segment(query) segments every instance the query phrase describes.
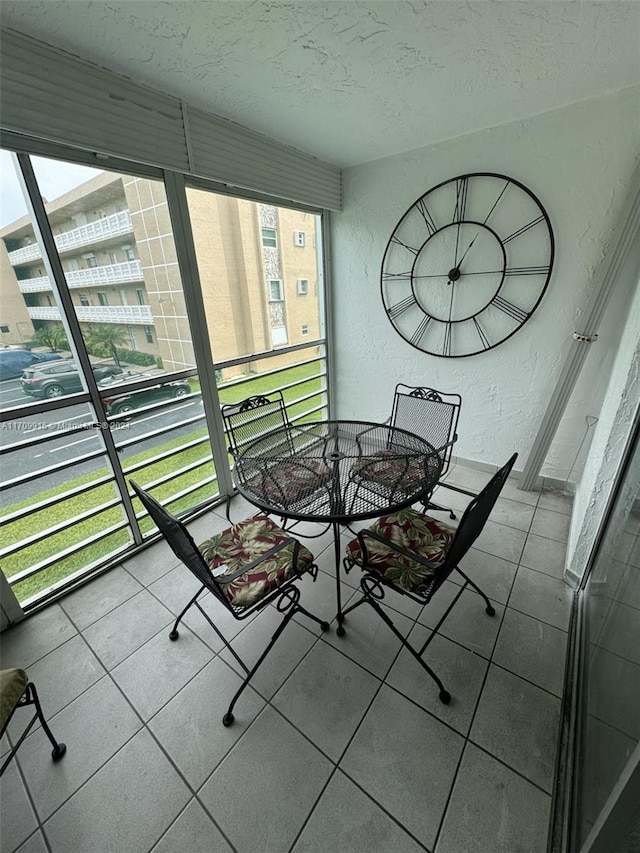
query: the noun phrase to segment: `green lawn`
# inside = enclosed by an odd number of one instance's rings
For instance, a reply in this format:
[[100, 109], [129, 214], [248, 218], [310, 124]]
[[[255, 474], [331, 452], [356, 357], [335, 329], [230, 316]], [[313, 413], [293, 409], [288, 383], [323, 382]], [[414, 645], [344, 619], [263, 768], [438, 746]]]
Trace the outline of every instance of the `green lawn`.
[[[111, 507], [26, 547], [3, 560], [3, 572], [9, 578], [57, 554], [62, 554], [54, 566], [12, 585], [19, 602], [29, 599], [53, 584], [101, 563], [134, 541], [127, 525], [64, 557], [62, 552], [127, 520], [122, 504]], [[3, 526], [3, 538], [5, 543], [22, 541], [36, 533], [77, 517], [118, 497], [115, 484], [111, 482], [91, 488], [91, 484], [109, 473], [106, 467], [96, 472], [69, 480], [62, 486], [43, 491], [26, 500], [7, 507], [5, 513], [9, 514], [76, 487], [87, 486], [82, 493], [45, 509], [33, 512], [21, 519]], [[292, 367], [271, 376], [257, 376], [244, 383], [232, 381], [220, 388], [221, 403], [234, 402], [254, 394], [267, 393], [281, 385], [300, 382], [296, 387], [285, 390], [285, 399], [290, 403], [301, 396], [316, 393], [318, 397], [289, 407], [290, 417], [322, 401], [323, 380], [316, 376], [320, 365], [316, 362]], [[183, 449], [174, 456], [151, 463], [135, 471], [131, 476], [142, 486], [191, 464], [201, 463], [193, 469], [154, 489], [154, 496], [164, 503], [173, 495], [214, 475], [214, 469], [208, 441], [191, 448]], [[205, 429], [197, 429], [188, 437], [169, 439], [159, 447], [144, 451], [126, 461], [128, 468], [167, 451], [178, 449], [187, 442], [206, 435]], [[179, 514], [218, 495], [216, 481], [168, 504], [172, 512]], [[153, 528], [152, 522], [146, 517], [139, 523], [144, 534]], [[143, 510], [136, 498], [134, 504], [137, 515]], [[195, 380], [192, 385], [194, 392], [199, 388]]]

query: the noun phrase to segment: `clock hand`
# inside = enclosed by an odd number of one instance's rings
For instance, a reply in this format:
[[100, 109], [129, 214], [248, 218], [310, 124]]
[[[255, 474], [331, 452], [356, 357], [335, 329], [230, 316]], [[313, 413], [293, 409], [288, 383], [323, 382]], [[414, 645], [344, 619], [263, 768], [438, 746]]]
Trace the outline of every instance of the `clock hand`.
[[[503, 196], [509, 184], [508, 180], [499, 194], [484, 220], [483, 225], [486, 225], [487, 222]], [[464, 259], [476, 240], [480, 232], [478, 231], [462, 256], [459, 262], [456, 263], [456, 268], [459, 269]], [[457, 257], [457, 248], [456, 250], [456, 259]]]

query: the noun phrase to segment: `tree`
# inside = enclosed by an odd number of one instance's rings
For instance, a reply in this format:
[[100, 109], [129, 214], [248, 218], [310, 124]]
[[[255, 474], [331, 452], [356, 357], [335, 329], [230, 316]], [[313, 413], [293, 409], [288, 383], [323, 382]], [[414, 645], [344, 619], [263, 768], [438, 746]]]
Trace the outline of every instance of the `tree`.
[[121, 346], [127, 342], [124, 332], [117, 326], [109, 324], [101, 324], [97, 325], [91, 325], [86, 338], [87, 349], [91, 348], [96, 355], [103, 355], [110, 354], [118, 367], [121, 366], [117, 351], [117, 346]]
[[61, 323], [55, 323], [54, 325], [50, 325], [39, 328], [35, 332], [34, 338], [37, 343], [44, 346], [48, 346], [51, 352], [56, 352], [60, 350], [69, 350], [69, 344], [63, 327]]

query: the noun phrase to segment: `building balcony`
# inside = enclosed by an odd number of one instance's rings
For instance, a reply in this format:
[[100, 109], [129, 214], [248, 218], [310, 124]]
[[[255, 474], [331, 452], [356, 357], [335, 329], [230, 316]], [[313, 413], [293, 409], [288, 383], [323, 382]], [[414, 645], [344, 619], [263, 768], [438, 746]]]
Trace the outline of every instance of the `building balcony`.
[[[70, 289], [100, 285], [110, 285], [129, 282], [143, 281], [143, 275], [141, 263], [137, 260], [118, 264], [106, 265], [81, 270], [65, 271], [65, 278]], [[48, 276], [42, 276], [18, 281], [21, 293], [52, 291], [51, 283]]]
[[[153, 325], [154, 321], [150, 306], [139, 305], [89, 306], [78, 306], [74, 307], [79, 322], [98, 323], [110, 323], [126, 325]], [[60, 310], [54, 306], [37, 306], [28, 308], [29, 316], [32, 320], [61, 320]]]
[[[125, 210], [99, 219], [65, 232], [55, 235], [54, 240], [59, 253], [85, 246], [90, 246], [101, 241], [121, 235], [132, 233], [133, 228], [129, 212]], [[23, 264], [41, 257], [40, 249], [37, 243], [29, 245], [8, 253], [9, 260], [12, 266]]]

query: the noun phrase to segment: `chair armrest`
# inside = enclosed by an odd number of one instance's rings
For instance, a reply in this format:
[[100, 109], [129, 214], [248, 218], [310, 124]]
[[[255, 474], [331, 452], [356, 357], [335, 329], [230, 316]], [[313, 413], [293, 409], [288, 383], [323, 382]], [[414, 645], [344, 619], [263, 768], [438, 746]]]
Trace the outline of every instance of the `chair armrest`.
[[297, 573], [297, 563], [300, 544], [295, 538], [290, 538], [284, 540], [271, 548], [259, 557], [244, 565], [229, 575], [216, 576], [212, 576], [215, 583], [225, 585], [232, 582], [257, 566], [264, 562], [284, 548], [293, 543], [294, 547], [293, 559], [292, 560], [295, 573]]
[[388, 547], [392, 550], [430, 569], [437, 570], [441, 564], [435, 565], [419, 554], [395, 543], [383, 536], [369, 529], [365, 529], [358, 532], [357, 536], [363, 556], [363, 568], [368, 564], [368, 553], [364, 539], [369, 538], [378, 541]]

